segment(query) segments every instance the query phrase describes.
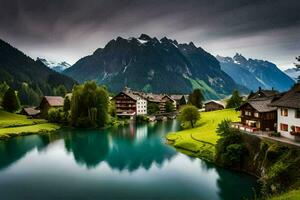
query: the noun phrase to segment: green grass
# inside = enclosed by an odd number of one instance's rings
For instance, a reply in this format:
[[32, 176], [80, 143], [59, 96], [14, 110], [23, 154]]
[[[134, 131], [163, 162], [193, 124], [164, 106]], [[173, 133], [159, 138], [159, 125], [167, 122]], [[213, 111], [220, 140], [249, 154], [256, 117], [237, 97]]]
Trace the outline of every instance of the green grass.
[[0, 139], [5, 139], [11, 137], [20, 135], [24, 135], [38, 133], [43, 133], [53, 131], [58, 129], [59, 127], [58, 125], [49, 123], [45, 120], [41, 119], [28, 119], [26, 116], [7, 112], [2, 110], [0, 110]]
[[293, 190], [289, 192], [285, 193], [281, 195], [270, 198], [269, 200], [299, 200], [300, 198], [300, 189], [296, 190]]
[[48, 121], [41, 119], [28, 119], [27, 116], [11, 113], [1, 110], [0, 111], [0, 128], [4, 128], [21, 126], [38, 124], [42, 123], [46, 123]]
[[215, 147], [216, 143], [219, 138], [216, 132], [217, 127], [220, 122], [225, 119], [229, 119], [232, 121], [239, 121], [239, 112], [237, 112], [233, 109], [226, 109], [224, 110], [208, 112], [201, 112], [201, 118], [196, 124], [197, 128], [188, 129], [181, 131], [173, 133], [169, 133], [166, 137], [169, 142], [175, 147], [181, 151], [186, 154], [203, 158], [209, 160], [213, 160], [215, 153]]

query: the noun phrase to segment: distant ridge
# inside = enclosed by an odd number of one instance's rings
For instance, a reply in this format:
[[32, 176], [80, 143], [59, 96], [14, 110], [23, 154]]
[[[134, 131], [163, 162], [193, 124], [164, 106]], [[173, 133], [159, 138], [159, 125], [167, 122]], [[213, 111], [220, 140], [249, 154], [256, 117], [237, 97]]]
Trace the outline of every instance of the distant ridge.
[[242, 55], [237, 53], [233, 58], [229, 57], [215, 56], [219, 61], [221, 65], [222, 70], [228, 74], [232, 78], [236, 81], [235, 82], [248, 88], [254, 91], [259, 87], [266, 89], [271, 89], [273, 88], [280, 91], [285, 91], [290, 89], [293, 85], [296, 82], [288, 76], [283, 72], [274, 64], [270, 62], [262, 60], [254, 59], [247, 59]]

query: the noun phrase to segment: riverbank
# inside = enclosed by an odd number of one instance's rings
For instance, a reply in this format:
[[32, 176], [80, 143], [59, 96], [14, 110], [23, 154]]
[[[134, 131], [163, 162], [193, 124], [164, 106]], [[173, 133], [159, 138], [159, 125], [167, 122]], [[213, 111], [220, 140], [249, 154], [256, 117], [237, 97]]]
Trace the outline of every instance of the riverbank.
[[51, 123], [49, 123], [45, 120], [41, 119], [28, 119], [26, 116], [7, 112], [2, 110], [0, 110], [0, 140], [3, 139], [7, 139], [12, 137], [19, 136], [34, 134], [42, 134], [58, 130], [60, 127], [59, 125]]
[[[219, 137], [216, 132], [216, 129], [218, 125], [222, 120], [227, 119], [234, 121], [238, 121], [239, 112], [237, 112], [233, 109], [227, 109], [223, 110], [208, 112], [202, 112], [200, 120], [198, 120], [196, 124], [196, 128], [191, 129], [187, 129], [177, 132], [173, 133], [169, 133], [166, 137], [168, 143], [184, 153], [192, 156], [197, 157], [213, 162], [215, 154], [215, 146]], [[187, 126], [183, 128], [188, 128]]]
[[[231, 166], [222, 166], [235, 170], [242, 171], [257, 177], [262, 184], [262, 190], [264, 197], [272, 200], [287, 199], [299, 199], [300, 175], [299, 167], [300, 163], [300, 149], [294, 146], [271, 140], [264, 138], [259, 138], [252, 135], [240, 134], [240, 144], [246, 147], [243, 153], [242, 158], [237, 165]], [[166, 137], [167, 141], [178, 150], [185, 154], [207, 160], [221, 166], [224, 165], [216, 157], [216, 145], [219, 137], [216, 133], [217, 125], [224, 119], [231, 119], [231, 121], [238, 121], [238, 113], [233, 110], [223, 110], [221, 111], [217, 111], [205, 113], [201, 113], [201, 118], [197, 123], [198, 127], [168, 134]], [[273, 197], [269, 194], [277, 194]], [[283, 195], [282, 192], [288, 192]]]

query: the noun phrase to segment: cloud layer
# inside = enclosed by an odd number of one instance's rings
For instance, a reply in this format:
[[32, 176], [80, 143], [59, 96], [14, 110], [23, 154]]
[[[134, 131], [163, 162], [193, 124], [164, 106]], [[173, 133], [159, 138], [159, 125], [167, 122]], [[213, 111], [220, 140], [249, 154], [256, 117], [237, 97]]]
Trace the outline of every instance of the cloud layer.
[[73, 63], [81, 57], [93, 52], [96, 48], [104, 46], [109, 40], [119, 36], [127, 37], [134, 36], [144, 33], [158, 37], [167, 36], [182, 42], [187, 42], [191, 41], [214, 54], [229, 55], [240, 52], [250, 57], [268, 59], [280, 65], [291, 65], [294, 61], [294, 57], [300, 53], [300, 13], [300, 1], [296, 0], [229, 0], [225, 1], [215, 0], [171, 0], [57, 0], [0, 0], [0, 37], [19, 47], [30, 55], [44, 57], [57, 60], [66, 60]]

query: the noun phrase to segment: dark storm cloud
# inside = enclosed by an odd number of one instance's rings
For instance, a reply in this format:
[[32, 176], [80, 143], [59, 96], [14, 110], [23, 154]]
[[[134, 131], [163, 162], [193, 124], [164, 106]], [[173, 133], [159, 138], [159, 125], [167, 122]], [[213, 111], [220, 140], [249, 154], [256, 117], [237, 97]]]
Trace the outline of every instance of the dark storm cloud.
[[[117, 35], [126, 36], [137, 36], [138, 33], [145, 32], [158, 37], [167, 36], [173, 37], [183, 41], [194, 41], [200, 44], [205, 44], [213, 51], [222, 50], [228, 39], [237, 40], [242, 45], [253, 44], [252, 40], [264, 40], [269, 37], [275, 37], [278, 42], [293, 43], [283, 38], [292, 36], [291, 39], [298, 39], [300, 22], [300, 0], [189, 0], [43, 0], [0, 0], [0, 36], [22, 45], [29, 50], [36, 45], [51, 45], [55, 48], [64, 49], [64, 44], [70, 48], [79, 48], [88, 49], [87, 42], [90, 44], [90, 48], [96, 48], [90, 43], [103, 44]], [[218, 50], [210, 48], [214, 46], [216, 41], [221, 42]], [[296, 31], [296, 36], [289, 31]], [[289, 49], [289, 44], [283, 48]], [[78, 46], [69, 43], [78, 43]], [[270, 43], [274, 42], [269, 38]], [[230, 43], [234, 46], [238, 45]], [[81, 40], [86, 40], [86, 43]]]

